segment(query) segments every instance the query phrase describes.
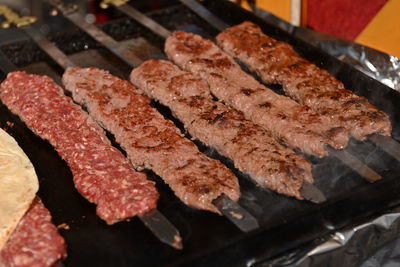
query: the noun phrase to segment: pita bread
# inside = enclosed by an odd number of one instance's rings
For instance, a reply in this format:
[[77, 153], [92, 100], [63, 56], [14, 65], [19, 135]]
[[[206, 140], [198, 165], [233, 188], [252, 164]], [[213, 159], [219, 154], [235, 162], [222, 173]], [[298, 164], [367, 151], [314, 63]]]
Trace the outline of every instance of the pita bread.
[[15, 228], [20, 220], [28, 209], [35, 196], [38, 189], [38, 180], [33, 165], [14, 139], [3, 130], [0, 128], [0, 250], [2, 249], [8, 238]]

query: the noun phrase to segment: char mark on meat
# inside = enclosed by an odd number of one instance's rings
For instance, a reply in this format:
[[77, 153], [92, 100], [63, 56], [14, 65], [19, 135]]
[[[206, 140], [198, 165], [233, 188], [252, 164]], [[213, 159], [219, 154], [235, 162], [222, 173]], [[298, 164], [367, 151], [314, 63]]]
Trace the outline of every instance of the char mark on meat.
[[[111, 146], [103, 130], [78, 105], [74, 104], [70, 98], [65, 96], [61, 87], [48, 77], [36, 75], [30, 75], [23, 72], [13, 72], [8, 74], [7, 79], [1, 84], [0, 93], [1, 100], [14, 113], [18, 115], [35, 134], [50, 142], [61, 157], [66, 161], [72, 172], [75, 186], [82, 196], [91, 202], [97, 204], [96, 213], [109, 224], [125, 220], [137, 215], [142, 215], [155, 208], [159, 196], [153, 182], [147, 180], [145, 174], [136, 172], [130, 163], [119, 150]], [[123, 105], [123, 101], [119, 104]]]
[[219, 46], [231, 56], [240, 60], [252, 71], [256, 72], [265, 83], [272, 83], [281, 84], [286, 94], [299, 103], [310, 108], [315, 112], [326, 116], [333, 125], [346, 128], [353, 137], [360, 140], [364, 140], [366, 136], [375, 133], [390, 136], [391, 132], [391, 124], [388, 115], [373, 106], [363, 97], [357, 96], [349, 90], [345, 89], [343, 84], [326, 71], [321, 69], [298, 55], [289, 44], [278, 41], [264, 34], [258, 26], [250, 22], [243, 23], [230, 28], [220, 34], [216, 37]]
[[[129, 159], [135, 167], [151, 169], [165, 181], [179, 198], [190, 207], [219, 213], [218, 209], [211, 202], [224, 193], [236, 202], [239, 198], [240, 192], [237, 179], [231, 171], [220, 162], [210, 158], [199, 152], [194, 143], [184, 137], [171, 121], [167, 120], [155, 109], [149, 105], [150, 99], [137, 93], [137, 89], [130, 83], [113, 76], [107, 72], [96, 68], [68, 68], [63, 76], [63, 82], [67, 90], [71, 91], [75, 101], [86, 106], [91, 116], [113, 134], [116, 140], [127, 153]], [[155, 81], [162, 79], [162, 69], [159, 74], [151, 78]], [[179, 83], [179, 79], [176, 79], [175, 83]]]
[[237, 169], [248, 174], [261, 185], [286, 195], [302, 199], [299, 191], [304, 181], [313, 182], [310, 163], [292, 150], [277, 143], [273, 137], [261, 127], [245, 119], [242, 113], [230, 108], [222, 103], [213, 100], [207, 84], [199, 77], [181, 70], [170, 62], [161, 60], [148, 60], [139, 67], [133, 70], [131, 74], [131, 81], [150, 97], [169, 107], [175, 117], [182, 121], [185, 127], [193, 137], [214, 148], [222, 155], [232, 159]]
[[[322, 115], [312, 112], [308, 108], [304, 107], [287, 97], [279, 95], [262, 85], [251, 76], [242, 71], [232, 58], [210, 41], [204, 39], [198, 35], [177, 31], [166, 40], [165, 50], [169, 58], [184, 69], [200, 76], [206, 81], [213, 95], [232, 107], [242, 112], [246, 118], [263, 127], [271, 133], [277, 140], [283, 140], [289, 146], [294, 149], [321, 157], [326, 156], [325, 146], [329, 145], [337, 149], [345, 148], [349, 139], [348, 133], [343, 127], [331, 132], [330, 130], [337, 127], [331, 124], [329, 119]], [[196, 49], [192, 49], [195, 45]]]

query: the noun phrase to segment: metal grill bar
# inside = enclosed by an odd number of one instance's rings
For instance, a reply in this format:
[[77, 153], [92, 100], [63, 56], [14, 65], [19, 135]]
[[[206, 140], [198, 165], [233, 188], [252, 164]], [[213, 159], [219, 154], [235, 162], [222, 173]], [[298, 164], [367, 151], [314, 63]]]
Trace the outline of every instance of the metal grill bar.
[[163, 38], [167, 38], [171, 33], [171, 32], [142, 13], [128, 4], [126, 4], [119, 6], [115, 6], [118, 10], [124, 13], [128, 16], [133, 18], [138, 21], [143, 25], [155, 32]]
[[182, 3], [188, 7], [206, 21], [217, 29], [221, 31], [222, 31], [229, 27], [229, 25], [216, 16], [214, 15], [207, 9], [195, 0], [181, 0]]

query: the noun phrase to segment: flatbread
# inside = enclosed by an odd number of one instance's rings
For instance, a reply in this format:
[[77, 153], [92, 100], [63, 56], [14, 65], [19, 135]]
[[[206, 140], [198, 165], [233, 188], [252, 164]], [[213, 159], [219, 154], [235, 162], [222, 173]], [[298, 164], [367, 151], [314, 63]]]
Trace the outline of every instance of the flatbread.
[[2, 249], [8, 238], [15, 228], [20, 220], [28, 209], [35, 196], [39, 186], [37, 177], [33, 165], [14, 139], [3, 130], [0, 127], [0, 250]]

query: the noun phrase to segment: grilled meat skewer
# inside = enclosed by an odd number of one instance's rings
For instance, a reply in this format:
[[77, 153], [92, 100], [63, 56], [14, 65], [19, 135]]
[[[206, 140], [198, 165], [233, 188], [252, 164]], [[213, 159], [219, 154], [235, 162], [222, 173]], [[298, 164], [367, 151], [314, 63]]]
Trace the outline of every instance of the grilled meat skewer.
[[184, 123], [185, 127], [193, 137], [214, 148], [225, 157], [231, 158], [238, 169], [248, 174], [261, 185], [283, 194], [301, 199], [303, 198], [299, 192], [304, 180], [312, 184], [311, 164], [305, 159], [288, 148], [281, 145], [269, 134], [262, 128], [246, 120], [241, 112], [232, 109], [219, 102], [213, 100], [207, 84], [199, 77], [181, 70], [170, 62], [161, 60], [149, 60], [133, 70], [130, 77], [133, 84], [145, 92], [145, 94], [171, 109], [174, 115]]
[[128, 157], [136, 168], [147, 168], [152, 170], [162, 178], [171, 188], [178, 197], [187, 205], [194, 208], [211, 211], [220, 214], [219, 210], [213, 205], [212, 201], [224, 193], [236, 202], [239, 198], [240, 192], [237, 179], [232, 172], [221, 163], [206, 156], [200, 152], [194, 144], [183, 136], [171, 121], [165, 120], [157, 110], [151, 107], [149, 98], [137, 94], [135, 86], [110, 74], [106, 71], [94, 68], [68, 68], [63, 75], [63, 82], [67, 90], [71, 91], [75, 101], [86, 106], [93, 118], [100, 124], [114, 134], [116, 140], [127, 153]]
[[376, 133], [387, 136], [391, 135], [391, 124], [389, 120], [389, 116], [369, 103], [367, 99], [356, 95], [349, 90], [345, 89], [343, 84], [326, 71], [319, 68], [297, 54], [289, 44], [278, 41], [264, 34], [258, 25], [247, 21], [227, 29], [216, 37], [219, 46], [231, 56], [240, 60], [251, 70], [257, 73], [266, 84], [281, 84], [286, 94], [299, 103], [308, 107], [315, 112], [326, 116], [333, 125], [345, 127], [353, 137], [359, 140], [365, 140], [367, 135]]
[[78, 105], [74, 104], [70, 98], [64, 95], [63, 89], [47, 76], [33, 75], [22, 72], [10, 72], [0, 87], [0, 96], [2, 101], [11, 111], [19, 116], [26, 124], [29, 129], [42, 138], [50, 142], [61, 157], [66, 161], [72, 172], [75, 186], [82, 196], [91, 202], [97, 204], [96, 213], [109, 224], [125, 220], [137, 215], [142, 215], [156, 207], [159, 196], [153, 182], [147, 180], [145, 174], [136, 172], [123, 154], [111, 145], [104, 132]]
[[312, 112], [289, 98], [275, 93], [258, 82], [252, 77], [241, 70], [240, 66], [235, 63], [233, 59], [212, 42], [194, 34], [178, 31], [166, 39], [165, 50], [169, 58], [184, 69], [200, 75], [208, 84], [212, 93], [218, 98], [235, 109], [242, 111], [246, 118], [263, 127], [270, 132], [276, 138], [283, 141], [292, 148], [310, 154], [322, 157], [329, 153], [324, 149], [327, 144], [337, 149], [345, 148], [349, 140], [348, 132], [342, 127], [336, 127], [329, 123], [329, 119]]

